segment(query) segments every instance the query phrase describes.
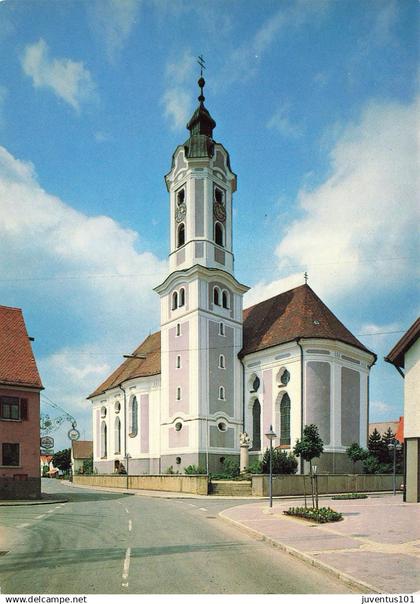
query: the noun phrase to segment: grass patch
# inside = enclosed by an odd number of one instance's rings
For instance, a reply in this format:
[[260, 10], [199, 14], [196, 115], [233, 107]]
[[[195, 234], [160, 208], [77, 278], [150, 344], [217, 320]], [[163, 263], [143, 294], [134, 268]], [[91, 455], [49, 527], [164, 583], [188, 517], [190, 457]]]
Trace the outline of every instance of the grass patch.
[[369, 497], [365, 494], [353, 493], [348, 493], [346, 494], [341, 494], [332, 496], [333, 501], [334, 500], [344, 500], [361, 499], [365, 499]]
[[332, 509], [328, 507], [322, 507], [318, 509], [314, 508], [296, 507], [292, 507], [288, 510], [283, 512], [285, 515], [296, 516], [313, 521], [320, 523], [334, 522], [342, 520], [343, 517], [341, 513], [337, 512]]

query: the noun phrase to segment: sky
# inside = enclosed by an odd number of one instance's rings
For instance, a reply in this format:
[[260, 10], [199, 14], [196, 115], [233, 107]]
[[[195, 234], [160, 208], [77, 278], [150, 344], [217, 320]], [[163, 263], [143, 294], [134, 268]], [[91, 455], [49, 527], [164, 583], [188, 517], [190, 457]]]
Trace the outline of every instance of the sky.
[[[252, 288], [243, 301], [245, 307], [303, 283], [303, 273], [308, 271], [310, 285], [336, 315], [379, 358], [371, 373], [370, 421], [396, 420], [403, 412], [403, 379], [383, 358], [418, 316], [418, 256], [416, 192], [419, 184], [416, 107], [418, 100], [418, 5], [417, 1], [369, 0], [210, 0], [0, 0], [0, 305], [22, 307], [44, 386], [41, 411], [53, 417], [63, 414], [51, 402], [75, 416], [82, 438], [91, 438], [91, 410], [87, 397], [149, 333], [159, 329], [159, 301], [153, 289], [168, 274], [169, 208], [164, 176], [170, 169], [172, 152], [187, 139], [186, 123], [197, 105], [199, 68], [195, 59], [202, 53], [206, 62], [205, 102], [217, 124], [213, 137], [228, 149], [239, 186], [234, 198], [234, 245], [236, 278]], [[54, 435], [57, 449], [69, 446], [66, 421]]]

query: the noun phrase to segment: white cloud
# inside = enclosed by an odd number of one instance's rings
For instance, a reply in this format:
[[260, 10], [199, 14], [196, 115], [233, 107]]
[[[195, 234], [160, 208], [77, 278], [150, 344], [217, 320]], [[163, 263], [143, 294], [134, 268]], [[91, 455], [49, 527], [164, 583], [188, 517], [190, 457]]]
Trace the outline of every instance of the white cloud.
[[383, 401], [371, 401], [369, 405], [370, 409], [370, 415], [374, 414], [373, 415], [377, 417], [390, 415], [395, 414], [395, 410], [393, 405], [386, 403]]
[[83, 400], [121, 360], [121, 354], [131, 352], [150, 329], [158, 325], [159, 315], [158, 297], [152, 290], [166, 274], [167, 265], [146, 250], [138, 251], [142, 244], [138, 233], [123, 227], [107, 216], [88, 216], [75, 210], [58, 198], [45, 192], [39, 184], [32, 164], [15, 158], [4, 147], [0, 147], [0, 279], [4, 288], [10, 279], [16, 298], [25, 301], [26, 308], [41, 307], [43, 314], [39, 315], [35, 331], [49, 330], [44, 342], [54, 335], [59, 349], [38, 358], [41, 374], [49, 397], [66, 408], [80, 410], [85, 408]]
[[280, 106], [267, 123], [268, 128], [277, 130], [283, 137], [294, 139], [301, 137], [303, 134], [303, 128], [298, 124], [293, 122], [289, 117], [290, 111], [290, 103], [286, 103]]
[[[164, 108], [164, 114], [170, 123], [172, 130], [184, 129], [192, 113], [192, 101], [191, 94], [186, 91], [185, 85], [191, 80], [196, 60], [189, 51], [184, 51], [177, 59], [167, 64], [166, 69], [166, 79], [168, 83], [161, 101]], [[188, 89], [192, 88], [188, 85]]]
[[112, 64], [117, 59], [128, 40], [137, 22], [139, 12], [141, 4], [140, 0], [98, 0], [88, 7], [91, 17], [91, 26], [94, 31], [98, 32], [105, 44], [108, 59]]
[[[388, 290], [412, 279], [417, 271], [415, 257], [416, 251], [417, 193], [419, 189], [415, 127], [416, 123], [416, 104], [370, 103], [357, 123], [350, 125], [341, 134], [330, 154], [331, 171], [325, 181], [313, 190], [301, 190], [297, 198], [301, 216], [290, 225], [277, 247], [280, 275], [288, 274], [290, 267], [308, 269], [311, 283], [322, 296], [342, 298], [351, 293], [359, 292]], [[266, 289], [271, 293], [273, 284], [267, 284]]]
[[62, 99], [79, 112], [81, 103], [95, 99], [96, 95], [94, 82], [88, 69], [85, 67], [83, 62], [76, 62], [66, 58], [54, 58], [50, 57], [49, 48], [44, 40], [40, 39], [39, 41], [31, 45], [26, 46], [21, 62], [25, 74], [32, 78], [33, 84], [37, 89], [43, 87], [53, 91], [58, 97]]

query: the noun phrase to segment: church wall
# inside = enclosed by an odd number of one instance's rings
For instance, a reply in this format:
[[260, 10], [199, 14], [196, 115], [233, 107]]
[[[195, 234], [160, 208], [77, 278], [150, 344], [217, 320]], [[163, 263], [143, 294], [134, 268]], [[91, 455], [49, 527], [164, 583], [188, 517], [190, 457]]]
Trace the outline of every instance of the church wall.
[[331, 414], [330, 410], [331, 402], [331, 367], [329, 363], [322, 361], [308, 361], [306, 364], [306, 382], [305, 391], [306, 395], [305, 414], [305, 424], [315, 424], [318, 428], [320, 436], [326, 445], [330, 444], [331, 440]]
[[[180, 324], [181, 333], [178, 337], [177, 332], [177, 326], [169, 328], [169, 417], [180, 413], [189, 413], [189, 350], [190, 346], [189, 337], [189, 325], [188, 321], [182, 321]], [[181, 388], [181, 397], [178, 401], [177, 394], [177, 388]], [[181, 363], [181, 367], [177, 369], [177, 357], [180, 357]]]
[[[224, 335], [219, 335], [219, 322], [211, 321], [208, 322], [209, 336], [209, 410], [211, 415], [221, 410], [231, 417], [234, 417], [234, 365], [235, 361], [234, 356], [234, 330], [230, 327], [226, 325], [224, 328]], [[220, 355], [224, 355], [225, 361], [225, 369], [219, 368], [219, 359]], [[225, 388], [225, 399], [221, 400], [219, 394], [220, 387]]]
[[354, 442], [359, 443], [360, 439], [360, 374], [354, 370], [342, 366], [341, 373], [341, 444], [347, 447]]

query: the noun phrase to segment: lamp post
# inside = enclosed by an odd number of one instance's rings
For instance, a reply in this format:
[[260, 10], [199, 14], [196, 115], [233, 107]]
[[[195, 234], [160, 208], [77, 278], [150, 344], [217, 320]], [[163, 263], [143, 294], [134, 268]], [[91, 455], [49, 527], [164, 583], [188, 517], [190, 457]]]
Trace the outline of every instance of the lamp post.
[[129, 484], [129, 460], [131, 457], [131, 455], [127, 452], [125, 456], [126, 464], [126, 474], [127, 472], [126, 481], [126, 487], [128, 490]]
[[269, 507], [272, 508], [272, 448], [272, 443], [274, 439], [275, 439], [277, 435], [276, 434], [273, 430], [272, 425], [270, 425], [270, 430], [266, 433], [265, 434], [266, 438], [270, 441], [270, 445], [269, 468]]
[[390, 443], [388, 444], [388, 448], [390, 451], [393, 450], [393, 494], [395, 497], [396, 493], [396, 451], [400, 451], [402, 447], [402, 445], [395, 439]]

